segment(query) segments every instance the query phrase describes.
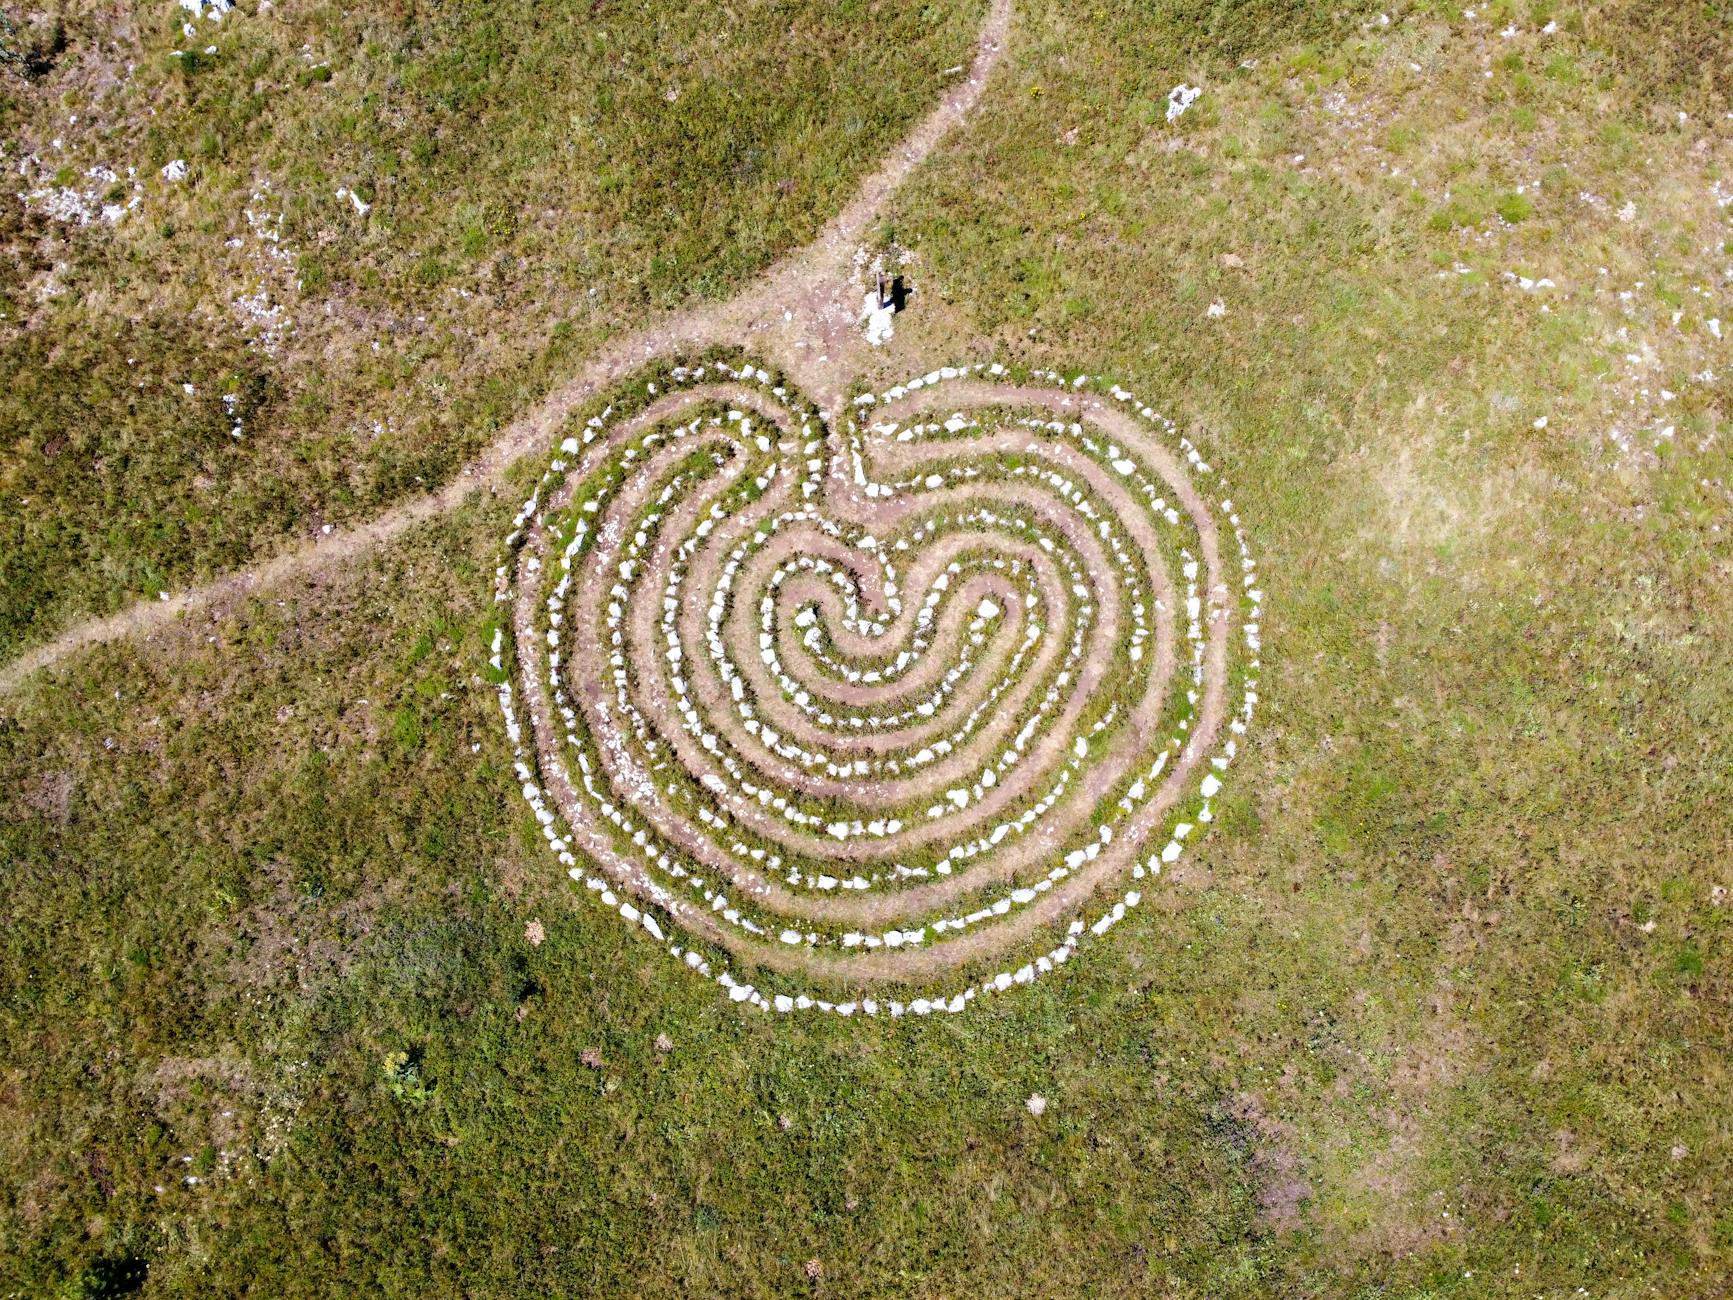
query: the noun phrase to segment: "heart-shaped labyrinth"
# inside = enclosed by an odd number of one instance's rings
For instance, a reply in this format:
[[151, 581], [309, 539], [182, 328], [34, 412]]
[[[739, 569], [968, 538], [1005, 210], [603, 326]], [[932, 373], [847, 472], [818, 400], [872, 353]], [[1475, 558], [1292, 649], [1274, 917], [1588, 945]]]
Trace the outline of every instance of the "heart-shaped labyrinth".
[[566, 440], [518, 518], [496, 584], [505, 619], [491, 647], [523, 794], [570, 877], [683, 965], [758, 1008], [856, 1015], [953, 1012], [1046, 974], [1116, 924], [1207, 823], [1257, 703], [1260, 598], [1257, 570], [1223, 478], [1168, 421], [1117, 386], [1047, 373], [1024, 379], [997, 365], [948, 367], [852, 402], [840, 429], [755, 363], [712, 361], [643, 378]]

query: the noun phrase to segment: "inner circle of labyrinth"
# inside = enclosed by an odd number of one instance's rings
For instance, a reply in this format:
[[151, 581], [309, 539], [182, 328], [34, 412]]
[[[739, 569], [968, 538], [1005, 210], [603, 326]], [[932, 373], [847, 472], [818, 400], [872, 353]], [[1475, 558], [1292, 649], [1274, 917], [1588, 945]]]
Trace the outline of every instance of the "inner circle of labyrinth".
[[950, 366], [848, 404], [832, 426], [789, 386], [751, 362], [708, 362], [643, 377], [566, 438], [517, 520], [496, 580], [500, 615], [491, 658], [519, 782], [550, 847], [581, 890], [734, 1000], [780, 1012], [950, 1014], [1046, 975], [1117, 924], [1210, 823], [1257, 703], [1261, 588], [1224, 476], [1164, 418], [1116, 385], [1048, 373], [1016, 378], [999, 365]]

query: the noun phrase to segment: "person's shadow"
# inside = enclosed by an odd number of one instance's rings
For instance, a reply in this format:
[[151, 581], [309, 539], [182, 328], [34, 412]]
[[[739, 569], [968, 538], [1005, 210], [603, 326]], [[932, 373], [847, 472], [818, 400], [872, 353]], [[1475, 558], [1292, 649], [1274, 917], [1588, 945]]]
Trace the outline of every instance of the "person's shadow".
[[901, 274], [889, 276], [881, 275], [878, 282], [878, 304], [880, 308], [889, 307], [896, 313], [904, 311], [910, 290]]

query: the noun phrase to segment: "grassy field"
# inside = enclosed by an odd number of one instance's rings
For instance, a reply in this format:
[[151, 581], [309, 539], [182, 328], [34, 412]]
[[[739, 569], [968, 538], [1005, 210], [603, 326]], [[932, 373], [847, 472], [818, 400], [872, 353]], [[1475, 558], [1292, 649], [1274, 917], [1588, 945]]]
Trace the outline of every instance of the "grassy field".
[[[1232, 474], [1268, 591], [1263, 713], [1218, 824], [1133, 920], [1050, 980], [954, 1019], [839, 1023], [743, 1014], [573, 893], [519, 798], [485, 665], [497, 550], [537, 466], [345, 571], [187, 621], [162, 644], [109, 646], [44, 674], [0, 704], [0, 857], [7, 865], [0, 1006], [0, 1294], [1017, 1296], [1722, 1297], [1733, 1274], [1733, 582], [1733, 474], [1726, 439], [1733, 333], [1733, 152], [1726, 6], [1403, 6], [1399, 8], [1025, 4], [979, 112], [898, 198], [880, 240], [911, 252], [915, 297], [869, 383], [972, 357], [1102, 370], [1164, 407]], [[212, 64], [174, 67], [180, 10], [129, 11], [118, 55], [114, 12], [68, 10], [66, 62], [5, 92], [9, 169], [88, 103], [112, 103], [71, 167], [135, 159], [147, 197], [114, 229], [69, 230], [6, 200], [5, 421], [4, 645], [61, 623], [434, 483], [610, 331], [691, 294], [720, 295], [815, 228], [967, 49], [976, 8], [750, 6], [684, 22], [662, 7], [293, 10], [199, 24]], [[258, 247], [240, 212], [267, 179], [295, 260], [294, 328], [273, 357], [236, 330], [222, 241]], [[746, 134], [698, 142], [664, 112], [716, 96]], [[1172, 123], [1164, 99], [1183, 80], [1205, 93]], [[247, 428], [228, 436], [227, 385]]]
[[[971, 45], [975, 5], [763, 4], [692, 9], [604, 4], [290, 5], [195, 23], [176, 5], [73, 5], [19, 29], [18, 45], [53, 52], [33, 78], [0, 81], [0, 162], [12, 178], [0, 215], [0, 369], [12, 377], [0, 399], [0, 486], [11, 509], [0, 533], [0, 653], [41, 638], [75, 616], [180, 587], [442, 481], [600, 340], [660, 309], [729, 293], [779, 253], [804, 241], [940, 88]], [[172, 182], [160, 170], [179, 160], [187, 174]]]

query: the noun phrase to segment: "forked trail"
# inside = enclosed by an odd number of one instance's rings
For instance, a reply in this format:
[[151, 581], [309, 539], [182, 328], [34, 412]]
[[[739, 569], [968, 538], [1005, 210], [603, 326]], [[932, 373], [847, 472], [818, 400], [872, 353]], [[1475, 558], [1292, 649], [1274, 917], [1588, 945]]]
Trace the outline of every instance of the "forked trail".
[[508, 466], [524, 455], [546, 451], [572, 409], [651, 359], [721, 345], [738, 346], [775, 364], [833, 412], [869, 349], [857, 326], [861, 288], [853, 264], [855, 249], [896, 190], [976, 104], [1007, 40], [1013, 0], [991, 0], [968, 72], [867, 177], [850, 203], [807, 245], [781, 259], [743, 293], [726, 302], [683, 310], [610, 344], [586, 364], [576, 376], [511, 425], [470, 465], [444, 487], [395, 507], [371, 520], [286, 549], [254, 566], [156, 602], [137, 602], [112, 615], [80, 623], [0, 667], [0, 695], [16, 690], [30, 675], [91, 645], [161, 630], [183, 615], [271, 587], [294, 575], [337, 565], [427, 519], [455, 508], [473, 491], [499, 482]]

